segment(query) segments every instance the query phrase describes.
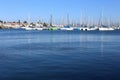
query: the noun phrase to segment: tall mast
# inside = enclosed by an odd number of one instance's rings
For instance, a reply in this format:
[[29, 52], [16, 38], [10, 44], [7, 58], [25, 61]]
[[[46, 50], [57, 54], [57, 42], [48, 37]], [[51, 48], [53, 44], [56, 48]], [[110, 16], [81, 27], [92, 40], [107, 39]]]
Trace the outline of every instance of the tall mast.
[[69, 27], [70, 22], [69, 21], [69, 13], [67, 16], [67, 24]]
[[101, 19], [102, 17], [101, 24], [102, 26], [103, 24], [103, 8], [102, 10], [102, 14]]
[[83, 25], [83, 16], [81, 12], [81, 14], [80, 25]]
[[30, 14], [28, 14], [28, 24], [30, 27]]
[[103, 8], [102, 8], [99, 20], [99, 27], [102, 27], [103, 23]]
[[54, 16], [50, 15], [50, 25], [52, 28], [53, 24], [53, 17]]

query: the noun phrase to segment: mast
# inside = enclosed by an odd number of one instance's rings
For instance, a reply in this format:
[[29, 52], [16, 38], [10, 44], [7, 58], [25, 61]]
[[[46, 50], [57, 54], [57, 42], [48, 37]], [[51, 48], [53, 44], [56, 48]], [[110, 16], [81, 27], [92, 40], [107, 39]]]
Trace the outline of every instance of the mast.
[[81, 14], [80, 25], [84, 26], [83, 25], [83, 16], [81, 12]]
[[101, 25], [103, 25], [103, 10], [102, 8], [101, 19]]
[[28, 14], [28, 26], [30, 26], [30, 14]]
[[50, 15], [50, 25], [52, 28], [53, 24], [53, 17], [54, 16]]
[[70, 24], [69, 18], [69, 14], [67, 14], [67, 26], [71, 25]]
[[103, 25], [103, 10], [102, 8], [99, 20], [99, 27], [102, 27]]

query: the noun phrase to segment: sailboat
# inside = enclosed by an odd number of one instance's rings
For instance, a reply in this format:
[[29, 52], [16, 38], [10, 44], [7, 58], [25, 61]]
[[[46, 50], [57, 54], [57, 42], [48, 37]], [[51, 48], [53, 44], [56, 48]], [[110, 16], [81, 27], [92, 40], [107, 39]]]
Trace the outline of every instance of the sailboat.
[[53, 18], [51, 14], [50, 19], [50, 28], [49, 26], [48, 30], [58, 30], [58, 28], [57, 27], [53, 25]]
[[59, 29], [61, 30], [65, 30], [70, 31], [75, 29], [69, 25], [69, 19], [69, 15], [67, 15], [67, 22], [68, 24], [65, 26]]
[[111, 27], [108, 27], [103, 25], [99, 28], [99, 31], [112, 31], [115, 30]]
[[28, 14], [28, 23], [26, 27], [25, 26], [25, 30], [33, 30], [32, 25], [30, 25], [30, 16]]
[[99, 31], [112, 31], [115, 30], [111, 27], [110, 27], [103, 25], [103, 12], [102, 10], [102, 14], [100, 22]]

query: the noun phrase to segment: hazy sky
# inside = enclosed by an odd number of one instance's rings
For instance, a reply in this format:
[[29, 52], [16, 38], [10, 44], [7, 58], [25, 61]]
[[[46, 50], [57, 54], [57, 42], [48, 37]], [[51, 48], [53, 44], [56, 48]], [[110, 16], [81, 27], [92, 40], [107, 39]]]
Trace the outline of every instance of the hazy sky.
[[99, 18], [102, 10], [103, 9], [104, 16], [105, 18], [109, 18], [111, 17], [115, 19], [119, 19], [120, 17], [120, 0], [0, 0], [0, 19], [3, 20], [10, 20], [12, 21], [21, 19], [22, 20], [27, 20], [29, 14], [32, 20], [38, 20], [40, 18], [45, 20], [49, 20], [50, 15], [52, 14], [55, 20], [65, 18], [68, 13], [70, 15], [70, 19], [75, 20], [79, 20], [82, 12], [83, 16], [86, 16], [86, 18], [90, 17], [95, 19]]

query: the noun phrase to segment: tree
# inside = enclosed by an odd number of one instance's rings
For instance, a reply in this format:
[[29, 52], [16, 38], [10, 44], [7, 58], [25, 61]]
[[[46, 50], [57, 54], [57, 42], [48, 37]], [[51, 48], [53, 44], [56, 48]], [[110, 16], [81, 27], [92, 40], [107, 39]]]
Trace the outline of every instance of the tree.
[[16, 23], [14, 20], [13, 23]]
[[3, 23], [2, 19], [1, 21], [0, 19], [0, 23]]
[[21, 22], [19, 19], [17, 23], [20, 24]]
[[47, 24], [47, 23], [44, 22], [43, 25], [45, 27], [49, 26]]
[[25, 21], [22, 23], [26, 24], [29, 22]]
[[37, 26], [33, 23], [34, 22], [30, 23], [30, 25], [35, 26]]

